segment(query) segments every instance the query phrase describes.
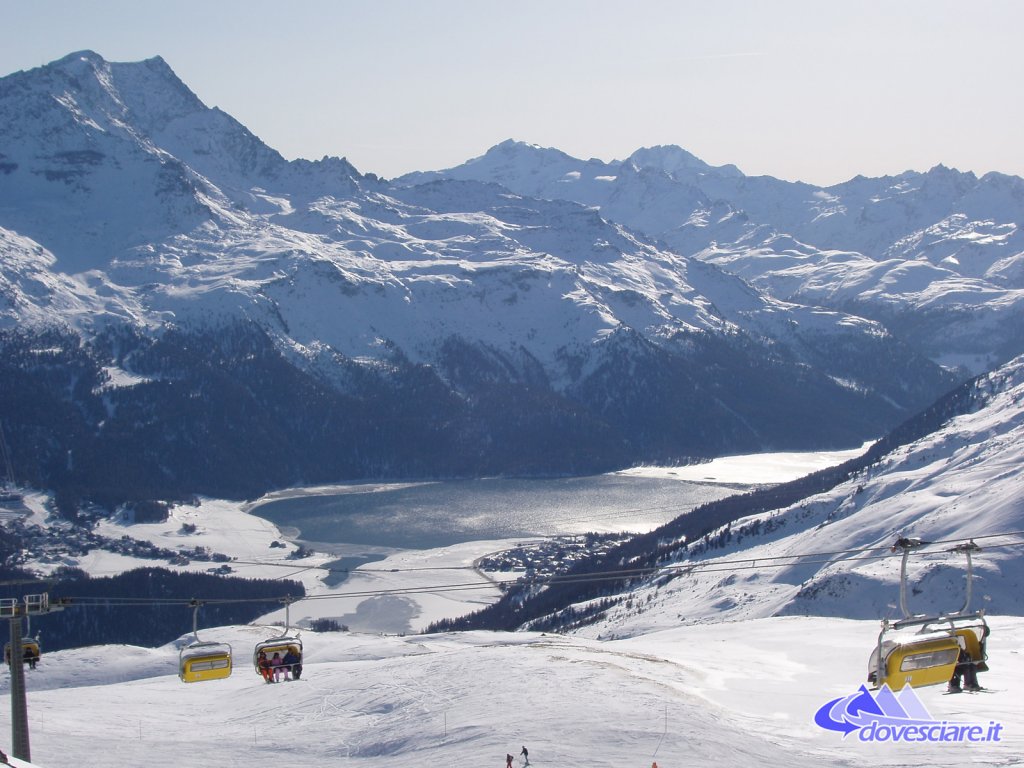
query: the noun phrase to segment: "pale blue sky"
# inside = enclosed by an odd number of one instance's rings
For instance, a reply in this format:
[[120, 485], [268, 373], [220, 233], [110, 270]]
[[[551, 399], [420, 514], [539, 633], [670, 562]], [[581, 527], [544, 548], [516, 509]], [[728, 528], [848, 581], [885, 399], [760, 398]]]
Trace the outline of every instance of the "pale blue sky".
[[635, 0], [618, 2], [563, 0], [314, 1], [214, 0], [0, 0], [0, 75], [38, 66], [75, 51], [90, 48], [111, 61], [134, 61], [160, 54], [203, 101], [228, 112], [288, 158], [344, 155], [362, 171], [388, 176], [456, 165], [507, 138], [553, 146], [579, 157], [623, 158], [642, 145], [678, 144], [713, 164], [735, 163], [744, 171], [828, 185], [861, 173], [871, 176], [926, 169], [938, 163], [981, 174], [992, 169], [1024, 176], [1024, 97], [1024, 3], [1013, 0], [747, 0]]

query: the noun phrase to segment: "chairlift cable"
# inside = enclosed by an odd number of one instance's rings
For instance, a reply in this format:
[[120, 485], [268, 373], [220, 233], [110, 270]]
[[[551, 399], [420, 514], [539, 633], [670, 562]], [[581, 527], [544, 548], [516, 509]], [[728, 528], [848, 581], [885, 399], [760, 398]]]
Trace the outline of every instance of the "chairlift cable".
[[[439, 571], [478, 570], [471, 565], [459, 566], [426, 566], [386, 568], [336, 568], [325, 565], [310, 565], [300, 570], [320, 570], [330, 573], [400, 573], [426, 571]], [[789, 555], [767, 555], [755, 558], [759, 560], [794, 559], [813, 556], [833, 556], [864, 553], [876, 551], [889, 551], [891, 545], [879, 545], [871, 547], [855, 548], [825, 552], [819, 552]], [[1010, 532], [928, 542], [927, 546], [975, 541], [984, 539], [1017, 536], [1024, 537], [1024, 531]], [[290, 568], [295, 566], [288, 563], [268, 561], [248, 560], [230, 560], [231, 565]], [[988, 544], [987, 548], [996, 548], [1018, 546], [1023, 542], [1014, 542], [1005, 544]], [[659, 567], [664, 568], [674, 567], [690, 568], [693, 564], [673, 564]], [[918, 554], [932, 556], [943, 553], [929, 552], [919, 552]], [[735, 562], [744, 562], [752, 558], [741, 558]], [[734, 562], [732, 561], [715, 561], [719, 562]]]
[[[728, 559], [714, 559], [623, 569], [586, 574], [560, 574], [530, 579], [526, 583], [537, 587], [637, 579], [655, 575], [688, 575], [699, 572], [708, 573], [769, 570], [806, 565], [827, 565], [836, 563], [835, 559], [821, 559], [811, 560], [807, 558], [832, 558], [842, 555], [864, 555], [889, 549], [888, 545], [841, 550], [785, 555], [769, 555]], [[297, 598], [303, 600], [333, 600], [366, 597], [450, 592], [496, 588], [494, 582], [475, 582], [398, 587], [391, 589], [374, 589], [323, 595], [314, 595]], [[192, 598], [89, 597], [69, 597], [75, 607], [192, 606]], [[201, 602], [210, 605], [281, 602], [281, 596], [252, 598], [203, 598]], [[932, 545], [956, 544], [985, 539], [1024, 535], [1024, 531], [1010, 532], [928, 542]], [[858, 558], [858, 562], [889, 559], [889, 553]], [[410, 569], [377, 569], [379, 573], [434, 570], [429, 568]], [[309, 566], [306, 570], [318, 569], [330, 572], [347, 572], [347, 569], [334, 569], [321, 566]], [[1019, 542], [1000, 544], [989, 544], [987, 548], [1019, 546]], [[923, 552], [918, 554], [929, 556], [944, 555], [948, 552]], [[262, 565], [292, 567], [286, 564], [264, 563], [251, 563]], [[470, 570], [469, 566], [448, 567], [453, 570]]]

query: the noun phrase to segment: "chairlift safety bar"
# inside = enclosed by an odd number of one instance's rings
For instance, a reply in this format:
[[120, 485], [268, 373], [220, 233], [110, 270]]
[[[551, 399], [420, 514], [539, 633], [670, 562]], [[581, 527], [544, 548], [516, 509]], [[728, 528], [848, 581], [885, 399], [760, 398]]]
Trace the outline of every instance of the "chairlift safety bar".
[[982, 609], [974, 612], [960, 612], [947, 614], [936, 616], [916, 616], [905, 619], [901, 619], [891, 622], [887, 620], [884, 623], [887, 629], [897, 630], [909, 627], [918, 626], [923, 626], [931, 624], [940, 625], [945, 623], [973, 619], [983, 619], [986, 611]]
[[24, 616], [47, 613], [60, 610], [70, 604], [70, 600], [61, 599], [55, 603], [50, 602], [48, 593], [25, 595], [22, 602], [14, 598], [0, 598], [0, 618], [14, 619]]

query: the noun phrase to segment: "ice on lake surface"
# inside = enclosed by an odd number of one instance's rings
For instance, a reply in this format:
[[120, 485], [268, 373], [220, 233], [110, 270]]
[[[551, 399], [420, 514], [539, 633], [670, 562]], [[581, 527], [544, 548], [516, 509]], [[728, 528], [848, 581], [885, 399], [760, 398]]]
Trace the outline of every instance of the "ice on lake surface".
[[315, 494], [273, 499], [256, 505], [252, 511], [277, 525], [298, 528], [303, 540], [413, 549], [431, 549], [469, 541], [536, 536], [572, 535], [590, 532], [646, 532], [704, 503], [743, 491], [745, 487], [698, 483], [672, 479], [615, 475], [600, 476], [547, 479], [484, 479], [394, 484], [371, 483], [338, 487]]

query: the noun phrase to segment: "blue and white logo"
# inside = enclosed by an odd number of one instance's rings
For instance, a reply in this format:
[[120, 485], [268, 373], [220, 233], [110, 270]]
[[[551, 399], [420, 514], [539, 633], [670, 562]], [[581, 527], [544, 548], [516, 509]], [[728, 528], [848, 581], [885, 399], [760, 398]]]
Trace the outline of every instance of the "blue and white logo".
[[1002, 724], [991, 720], [987, 725], [934, 720], [912, 688], [906, 685], [897, 695], [886, 684], [873, 693], [862, 684], [857, 693], [835, 699], [825, 704], [816, 712], [814, 721], [821, 728], [842, 733], [844, 739], [856, 730], [860, 742], [929, 742], [934, 743], [999, 742]]

